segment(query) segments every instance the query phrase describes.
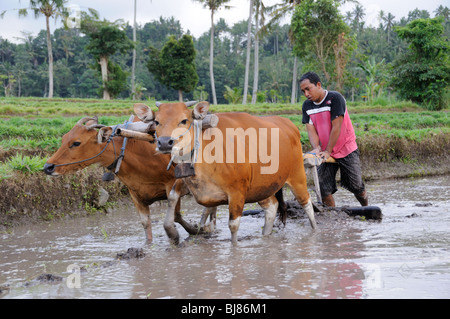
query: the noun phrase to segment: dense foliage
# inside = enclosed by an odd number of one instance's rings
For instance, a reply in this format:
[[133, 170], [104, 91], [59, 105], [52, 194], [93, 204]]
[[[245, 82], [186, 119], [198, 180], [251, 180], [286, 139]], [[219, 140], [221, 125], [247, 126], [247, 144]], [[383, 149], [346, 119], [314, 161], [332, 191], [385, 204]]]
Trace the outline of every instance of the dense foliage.
[[175, 36], [170, 36], [169, 39], [160, 52], [157, 48], [150, 47], [149, 59], [147, 65], [150, 72], [155, 75], [158, 81], [163, 84], [178, 91], [179, 93], [179, 100], [183, 102], [183, 96], [182, 92], [190, 92], [194, 90], [197, 84], [198, 80], [195, 63], [195, 50], [192, 37], [188, 35], [183, 35], [180, 40], [176, 40]]
[[304, 58], [310, 69], [319, 70], [325, 75], [324, 79], [328, 83], [333, 80], [336, 90], [342, 91], [345, 78], [344, 72], [345, 67], [354, 49], [354, 38], [349, 35], [351, 29], [344, 21], [339, 11], [339, 2], [334, 0], [303, 0], [296, 8], [292, 20], [292, 26], [294, 38], [294, 51], [296, 55]]
[[442, 24], [443, 18], [439, 17], [434, 19], [420, 19], [413, 21], [404, 27], [398, 27], [395, 29], [400, 38], [404, 39], [410, 43], [409, 50], [398, 58], [394, 63], [392, 83], [398, 90], [402, 97], [428, 106], [428, 108], [439, 110], [444, 108], [447, 101], [445, 101], [445, 92], [448, 88], [450, 77], [450, 46], [447, 39], [442, 36], [444, 28]]
[[[378, 27], [368, 26], [364, 23], [365, 10], [359, 4], [351, 11], [336, 17], [336, 31], [340, 31], [334, 45], [328, 48], [330, 53], [324, 61], [325, 69], [313, 63], [312, 50], [299, 52], [297, 68], [299, 73], [312, 69], [320, 74], [328, 88], [341, 90], [348, 101], [373, 100], [378, 98], [391, 99], [397, 96], [426, 104], [431, 109], [441, 109], [449, 98], [449, 78], [437, 76], [448, 66], [448, 51], [442, 51], [444, 58], [439, 60], [441, 68], [422, 76], [427, 78], [427, 86], [418, 89], [408, 84], [407, 90], [422, 91], [425, 96], [420, 99], [408, 96], [402, 88], [391, 84], [404, 68], [411, 65], [411, 59], [394, 62], [398, 57], [408, 59], [413, 51], [411, 39], [402, 35], [402, 29], [413, 21], [420, 19], [430, 20], [431, 15], [442, 17], [438, 24], [442, 26], [441, 40], [448, 44], [450, 25], [448, 8], [441, 6], [432, 13], [417, 9], [400, 19], [381, 11]], [[68, 98], [98, 98], [103, 84], [95, 54], [86, 48], [92, 47], [92, 37], [76, 28], [58, 28], [51, 35], [54, 63], [54, 96]], [[18, 44], [0, 38], [0, 79], [2, 88], [0, 96], [48, 96], [49, 70], [46, 34], [43, 30], [36, 36], [24, 33]], [[259, 76], [257, 102], [290, 103], [294, 62], [294, 57], [291, 33], [293, 28], [288, 24], [271, 23], [269, 28], [259, 25], [259, 71], [249, 74], [249, 95], [253, 90], [252, 86], [254, 74]], [[247, 40], [247, 21], [242, 21], [230, 26], [222, 18], [214, 24], [214, 79], [218, 103], [242, 101], [239, 96], [244, 86]], [[150, 46], [160, 51], [172, 35], [177, 40], [190, 31], [183, 29], [176, 19], [162, 18], [137, 26], [136, 97], [163, 100], [178, 100], [178, 91], [160, 82], [148, 69]], [[212, 98], [210, 73], [210, 35], [207, 29], [204, 34], [193, 40], [196, 51], [195, 64], [199, 80], [196, 87], [192, 92], [184, 94], [184, 100], [201, 97]], [[117, 72], [117, 98], [127, 98], [131, 96], [130, 78], [132, 61], [132, 49], [117, 51], [107, 61], [117, 67], [110, 67], [110, 73]], [[337, 6], [341, 1], [321, 0], [314, 3]], [[123, 29], [128, 39], [132, 39], [132, 27], [126, 24]], [[260, 23], [268, 23], [272, 16], [268, 10]], [[312, 1], [285, 2], [299, 7]], [[250, 69], [253, 69], [253, 56]]]

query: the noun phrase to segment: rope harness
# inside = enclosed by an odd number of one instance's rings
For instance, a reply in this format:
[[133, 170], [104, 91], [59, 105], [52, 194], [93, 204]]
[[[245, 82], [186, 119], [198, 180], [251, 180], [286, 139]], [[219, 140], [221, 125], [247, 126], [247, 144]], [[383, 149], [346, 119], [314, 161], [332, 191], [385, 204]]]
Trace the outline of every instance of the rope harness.
[[[112, 142], [114, 154], [114, 160], [112, 164], [107, 167], [108, 170], [112, 170], [115, 168], [114, 174], [116, 174], [119, 172], [121, 164], [125, 154], [125, 150], [127, 143], [128, 138], [124, 138], [119, 156], [116, 155], [116, 149], [115, 144], [113, 139], [116, 135], [116, 131], [119, 126], [117, 125], [113, 127], [113, 132], [109, 137], [103, 149], [96, 155], [86, 159], [74, 162], [67, 163], [61, 164], [55, 164], [54, 167], [58, 167], [78, 164], [86, 162], [96, 158], [103, 154], [107, 147]], [[133, 120], [133, 115], [129, 121], [124, 121], [125, 128], [127, 128], [129, 123]]]
[[[201, 120], [193, 120], [190, 125], [188, 129], [183, 133], [175, 138], [171, 138], [171, 141], [175, 141], [179, 139], [188, 133], [193, 125], [194, 125], [194, 146], [191, 152], [190, 160], [191, 168], [194, 168], [194, 164], [196, 163], [198, 156], [198, 152], [200, 145], [200, 134], [202, 125]], [[172, 154], [171, 158], [167, 167], [166, 170], [169, 170], [172, 165], [174, 160], [176, 156], [175, 154]], [[155, 139], [157, 139], [157, 136], [155, 131]]]

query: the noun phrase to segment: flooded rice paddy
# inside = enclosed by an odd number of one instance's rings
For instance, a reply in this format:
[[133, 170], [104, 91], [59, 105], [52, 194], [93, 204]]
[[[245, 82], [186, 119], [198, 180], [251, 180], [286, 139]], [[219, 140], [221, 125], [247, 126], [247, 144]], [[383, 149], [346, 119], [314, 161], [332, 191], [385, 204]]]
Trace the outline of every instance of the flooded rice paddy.
[[[383, 212], [382, 222], [351, 219], [319, 224], [317, 231], [313, 232], [307, 219], [288, 219], [286, 227], [275, 227], [272, 235], [267, 237], [261, 235], [264, 218], [248, 216], [241, 218], [238, 244], [234, 247], [230, 242], [227, 207], [219, 207], [216, 233], [209, 236], [195, 236], [188, 239], [181, 248], [171, 247], [164, 232], [162, 222], [166, 207], [166, 203], [152, 205], [154, 241], [146, 246], [143, 230], [133, 206], [107, 214], [15, 228], [11, 233], [0, 233], [0, 298], [219, 298], [223, 299], [236, 298], [450, 298], [450, 185], [449, 176], [428, 178], [374, 181], [367, 183], [370, 205], [379, 206]], [[182, 210], [186, 219], [197, 223], [202, 209], [189, 197], [183, 201]], [[337, 206], [356, 205], [356, 201], [347, 191], [340, 189], [336, 195]], [[139, 248], [139, 258], [117, 259], [117, 254], [125, 254], [130, 247]], [[182, 238], [188, 238], [187, 233], [177, 226]], [[289, 200], [291, 195], [285, 192], [285, 197]], [[248, 204], [247, 209], [257, 207]]]

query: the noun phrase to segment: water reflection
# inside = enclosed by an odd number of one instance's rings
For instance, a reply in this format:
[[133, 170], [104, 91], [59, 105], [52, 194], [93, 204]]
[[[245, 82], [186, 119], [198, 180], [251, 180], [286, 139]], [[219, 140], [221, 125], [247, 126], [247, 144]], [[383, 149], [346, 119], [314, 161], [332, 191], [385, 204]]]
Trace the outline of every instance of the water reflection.
[[[149, 252], [145, 259], [131, 263], [136, 269], [136, 282], [141, 282], [148, 290], [144, 292], [138, 289], [133, 293], [137, 298], [149, 294], [153, 298], [319, 298], [358, 298], [362, 296], [362, 281], [365, 275], [356, 262], [347, 259], [357, 257], [361, 245], [357, 240], [357, 232], [348, 232], [347, 240], [337, 247], [335, 238], [328, 234], [324, 236], [316, 234], [303, 237], [301, 241], [288, 239], [283, 236], [272, 236], [276, 238], [254, 238], [241, 241], [237, 247], [233, 247], [227, 242], [197, 244], [182, 249], [170, 251], [161, 258], [161, 252], [156, 250]], [[341, 233], [339, 237], [347, 235]]]
[[[218, 231], [208, 239], [201, 236], [188, 240], [182, 249], [169, 246], [161, 221], [166, 208], [164, 204], [153, 206], [154, 242], [152, 246], [143, 246], [144, 234], [133, 209], [118, 210], [109, 215], [54, 222], [18, 228], [12, 233], [0, 233], [0, 298], [266, 298], [448, 298], [450, 294], [450, 253], [448, 249], [450, 218], [449, 189], [445, 178], [368, 182], [372, 203], [381, 206], [384, 216], [382, 224], [351, 220], [321, 225], [314, 233], [306, 221], [290, 219], [285, 228], [276, 228], [270, 237], [261, 237], [262, 218], [243, 217], [239, 233], [239, 241], [236, 247], [230, 244], [226, 206], [219, 209]], [[81, 288], [68, 288], [66, 281], [69, 275], [67, 268], [71, 263], [88, 269], [81, 274]], [[144, 247], [145, 257], [140, 259], [113, 261], [117, 253], [126, 251], [130, 247]], [[182, 208], [188, 220], [197, 221], [201, 210], [192, 202], [185, 201]], [[63, 281], [52, 283], [37, 283], [32, 280], [44, 272], [62, 276]], [[339, 191], [335, 199], [339, 205], [353, 204], [354, 198], [345, 191]], [[179, 227], [180, 235], [187, 239], [187, 234]]]

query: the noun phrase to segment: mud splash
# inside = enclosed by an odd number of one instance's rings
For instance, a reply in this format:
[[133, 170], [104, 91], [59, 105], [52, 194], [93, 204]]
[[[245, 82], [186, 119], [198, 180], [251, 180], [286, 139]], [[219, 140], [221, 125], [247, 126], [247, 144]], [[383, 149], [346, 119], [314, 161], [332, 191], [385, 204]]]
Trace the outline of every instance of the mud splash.
[[[326, 219], [319, 223], [319, 231], [313, 232], [306, 218], [288, 218], [286, 226], [278, 225], [271, 236], [261, 237], [263, 218], [249, 216], [242, 217], [238, 245], [234, 248], [230, 243], [226, 206], [218, 210], [217, 232], [209, 236], [189, 236], [179, 226], [180, 235], [186, 239], [183, 248], [170, 247], [163, 229], [162, 222], [166, 207], [164, 203], [152, 205], [154, 241], [150, 246], [144, 245], [144, 234], [134, 209], [116, 210], [105, 216], [93, 216], [15, 228], [13, 233], [0, 233], [0, 298], [252, 298], [448, 298], [450, 294], [450, 252], [447, 245], [450, 240], [450, 191], [448, 185], [448, 176], [436, 178], [375, 181], [367, 183], [371, 203], [383, 209], [383, 222], [370, 222], [353, 218]], [[202, 209], [190, 200], [185, 200], [182, 206], [185, 218], [193, 222], [198, 221]], [[337, 206], [356, 205], [355, 200], [343, 189], [336, 194]], [[79, 289], [70, 285], [73, 267], [79, 267]], [[51, 274], [62, 281], [35, 281], [41, 274]], [[131, 258], [116, 258], [124, 255]], [[128, 250], [131, 246], [138, 250]], [[249, 205], [248, 209], [257, 208]]]

